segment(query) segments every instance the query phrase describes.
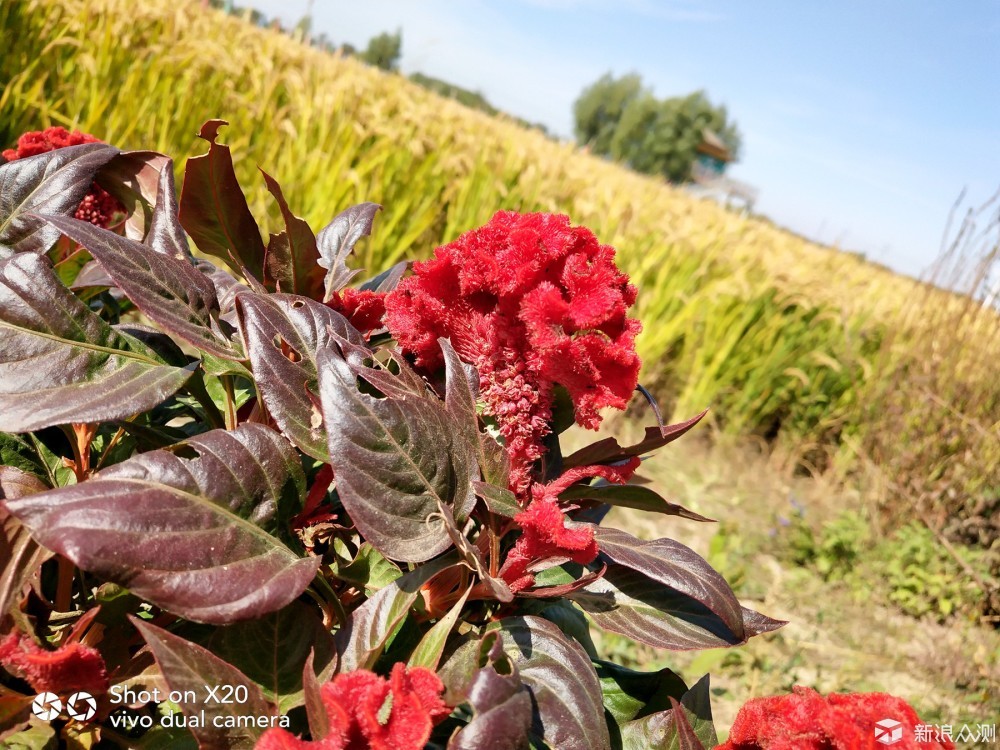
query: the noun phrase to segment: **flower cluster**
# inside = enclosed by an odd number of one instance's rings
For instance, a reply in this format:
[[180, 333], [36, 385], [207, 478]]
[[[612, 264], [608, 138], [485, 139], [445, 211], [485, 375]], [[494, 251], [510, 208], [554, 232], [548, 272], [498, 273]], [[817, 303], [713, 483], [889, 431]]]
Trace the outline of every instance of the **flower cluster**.
[[29, 636], [15, 631], [0, 641], [0, 665], [27, 681], [36, 692], [68, 693], [82, 690], [97, 696], [107, 691], [109, 685], [104, 660], [97, 650], [79, 643], [68, 643], [51, 652], [37, 645]]
[[326, 305], [342, 315], [357, 329], [362, 332], [370, 332], [382, 328], [385, 314], [385, 294], [368, 290], [359, 290], [349, 287], [335, 293]]
[[386, 297], [386, 325], [404, 350], [415, 356], [417, 365], [433, 370], [443, 363], [438, 338], [449, 338], [462, 359], [477, 367], [486, 414], [497, 422], [511, 464], [510, 487], [526, 502], [534, 464], [544, 453], [543, 439], [550, 431], [556, 384], [565, 388], [571, 398], [577, 423], [594, 430], [600, 423], [599, 409], [606, 407], [624, 408], [636, 385], [640, 363], [633, 344], [641, 324], [626, 314], [636, 297], [636, 290], [614, 264], [615, 249], [600, 244], [589, 229], [571, 226], [567, 216], [540, 213], [528, 214], [500, 211], [485, 225], [436, 250], [434, 259], [414, 264], [414, 273]]
[[[8, 162], [48, 152], [65, 147], [101, 142], [95, 136], [77, 131], [70, 132], [61, 127], [51, 127], [45, 130], [28, 132], [19, 137], [16, 148], [4, 150], [1, 155]], [[96, 183], [92, 183], [90, 190], [81, 202], [75, 213], [75, 218], [82, 220], [103, 228], [110, 228], [116, 215], [124, 213], [124, 209], [118, 201]]]
[[753, 699], [741, 708], [734, 722], [728, 741], [716, 750], [875, 750], [886, 745], [876, 742], [876, 723], [888, 719], [900, 722], [902, 737], [891, 744], [899, 750], [952, 750], [955, 746], [949, 741], [917, 741], [916, 726], [921, 722], [914, 709], [903, 700], [884, 693], [856, 694], [832, 694], [826, 697], [809, 688], [796, 687], [792, 694]]
[[321, 698], [328, 716], [329, 732], [324, 738], [313, 741], [300, 740], [284, 729], [270, 729], [258, 741], [255, 750], [419, 750], [426, 745], [434, 725], [452, 712], [440, 698], [445, 686], [433, 671], [420, 667], [407, 667], [401, 663], [395, 663], [388, 680], [367, 670], [359, 670], [339, 675], [321, 688]]

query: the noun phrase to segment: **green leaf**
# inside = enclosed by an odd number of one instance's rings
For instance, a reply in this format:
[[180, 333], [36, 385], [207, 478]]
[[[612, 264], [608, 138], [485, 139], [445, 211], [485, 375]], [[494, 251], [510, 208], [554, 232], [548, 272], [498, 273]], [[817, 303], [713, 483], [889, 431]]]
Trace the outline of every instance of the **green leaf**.
[[636, 718], [665, 710], [670, 708], [669, 697], [681, 698], [687, 691], [687, 687], [681, 678], [670, 669], [664, 668], [655, 672], [639, 672], [602, 660], [595, 660], [594, 665], [600, 681], [604, 706], [618, 724], [622, 725]]
[[449, 636], [459, 617], [470, 593], [471, 588], [465, 591], [459, 600], [423, 637], [408, 661], [409, 666], [421, 666], [436, 671]]
[[22, 253], [0, 263], [0, 432], [25, 432], [72, 422], [96, 422], [122, 419], [156, 406], [181, 387], [193, 372], [194, 365], [182, 368], [168, 366], [147, 347], [132, 337], [115, 331], [75, 297], [57, 279], [46, 259], [31, 253]]
[[355, 584], [360, 588], [376, 591], [385, 587], [400, 577], [402, 572], [397, 565], [389, 560], [370, 544], [365, 541], [360, 547], [353, 561], [345, 565], [340, 565], [333, 571], [335, 576], [341, 579]]
[[712, 750], [718, 743], [712, 719], [710, 703], [709, 679], [706, 675], [682, 696], [679, 703], [672, 695], [668, 696], [671, 708], [627, 722], [621, 729], [621, 750]]
[[261, 425], [245, 424], [233, 431], [214, 430], [172, 448], [144, 453], [99, 472], [87, 482], [5, 502], [7, 509], [31, 530], [32, 536], [46, 547], [67, 557], [80, 567], [122, 585], [161, 608], [194, 621], [221, 624], [263, 615], [290, 604], [310, 583], [320, 562], [319, 558], [302, 559], [274, 536], [286, 529], [290, 517], [301, 508], [305, 484], [298, 455], [279, 434]]
[[440, 572], [457, 563], [453, 553], [424, 564], [381, 589], [353, 612], [348, 621], [336, 634], [336, 641], [339, 657], [338, 672], [346, 672], [363, 668], [371, 668], [382, 652], [392, 635], [408, 614], [419, 595], [419, 588]]

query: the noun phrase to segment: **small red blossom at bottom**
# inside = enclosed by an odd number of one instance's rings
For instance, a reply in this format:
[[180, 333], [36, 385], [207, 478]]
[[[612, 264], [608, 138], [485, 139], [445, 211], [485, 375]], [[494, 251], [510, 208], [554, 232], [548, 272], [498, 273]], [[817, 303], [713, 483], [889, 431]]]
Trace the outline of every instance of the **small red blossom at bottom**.
[[14, 631], [0, 642], [0, 664], [9, 671], [27, 681], [36, 692], [52, 692], [61, 694], [83, 691], [99, 696], [107, 691], [109, 684], [104, 660], [96, 649], [79, 643], [66, 644], [51, 652], [39, 646], [28, 636]]
[[351, 288], [345, 288], [339, 292], [335, 292], [327, 305], [345, 317], [354, 327], [363, 332], [368, 332], [384, 328], [383, 320], [385, 313], [385, 294], [369, 290], [358, 290]]
[[[51, 127], [45, 130], [28, 132], [20, 136], [16, 148], [4, 150], [1, 155], [8, 162], [33, 156], [71, 146], [101, 142], [97, 137], [77, 131], [69, 131], [61, 127]], [[92, 183], [91, 188], [78, 207], [74, 215], [78, 219], [106, 229], [111, 228], [116, 215], [125, 213], [120, 202], [96, 183]]]
[[741, 708], [732, 727], [728, 741], [715, 750], [875, 750], [887, 746], [876, 741], [877, 722], [889, 720], [899, 723], [902, 737], [892, 743], [893, 750], [909, 750], [926, 749], [953, 750], [955, 744], [945, 739], [938, 740], [930, 736], [921, 736], [917, 729], [921, 722], [914, 709], [903, 700], [884, 693], [854, 694], [831, 694], [825, 698], [815, 691], [804, 687], [795, 687], [793, 694], [752, 699]]
[[624, 464], [617, 466], [586, 466], [572, 468], [548, 484], [534, 484], [531, 489], [532, 502], [526, 509], [513, 518], [524, 531], [507, 556], [499, 574], [515, 594], [534, 585], [534, 574], [528, 570], [535, 564], [554, 557], [586, 565], [596, 559], [598, 550], [592, 526], [585, 524], [566, 526], [567, 519], [558, 504], [558, 495], [570, 486], [584, 478], [597, 476], [614, 483], [623, 484], [631, 478], [640, 463], [639, 457], [632, 457]]
[[339, 675], [321, 688], [321, 697], [328, 716], [330, 731], [325, 738], [313, 741], [300, 740], [284, 729], [270, 729], [258, 741], [255, 750], [422, 750], [428, 741], [434, 725], [449, 715], [451, 711], [440, 698], [445, 686], [433, 671], [420, 667], [409, 667], [397, 662], [387, 680], [367, 670], [359, 670]]

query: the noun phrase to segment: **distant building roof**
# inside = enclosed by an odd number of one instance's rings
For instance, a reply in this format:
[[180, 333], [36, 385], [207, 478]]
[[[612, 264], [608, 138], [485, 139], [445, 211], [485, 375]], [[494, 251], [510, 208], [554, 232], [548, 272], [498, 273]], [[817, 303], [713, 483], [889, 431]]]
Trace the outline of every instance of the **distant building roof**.
[[723, 162], [729, 162], [733, 160], [729, 149], [719, 136], [709, 129], [702, 130], [702, 141], [695, 150], [698, 152], [704, 154]]

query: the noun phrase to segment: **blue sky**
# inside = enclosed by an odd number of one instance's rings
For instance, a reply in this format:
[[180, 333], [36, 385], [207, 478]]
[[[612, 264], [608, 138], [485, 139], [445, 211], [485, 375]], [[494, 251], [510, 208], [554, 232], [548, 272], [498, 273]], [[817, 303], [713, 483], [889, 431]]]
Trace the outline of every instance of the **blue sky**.
[[[752, 2], [696, 0], [316, 0], [312, 4], [313, 30], [361, 48], [378, 32], [403, 29], [402, 72], [420, 71], [483, 93], [497, 107], [527, 119], [543, 122], [558, 135], [572, 135], [572, 103], [583, 88], [606, 72], [637, 72], [660, 98], [705, 88], [713, 102], [725, 104], [743, 134], [743, 158], [729, 173], [761, 191], [756, 208], [780, 224], [822, 242], [858, 252], [908, 274], [919, 275], [937, 256], [949, 210], [964, 188], [970, 204], [980, 205], [1000, 190], [1000, 2], [981, 0], [954, 2]], [[309, 8], [308, 0], [243, 0], [270, 16], [293, 25]]]

